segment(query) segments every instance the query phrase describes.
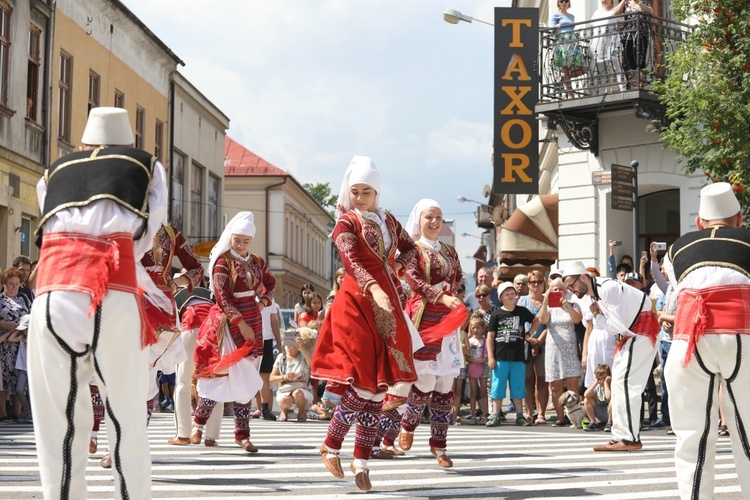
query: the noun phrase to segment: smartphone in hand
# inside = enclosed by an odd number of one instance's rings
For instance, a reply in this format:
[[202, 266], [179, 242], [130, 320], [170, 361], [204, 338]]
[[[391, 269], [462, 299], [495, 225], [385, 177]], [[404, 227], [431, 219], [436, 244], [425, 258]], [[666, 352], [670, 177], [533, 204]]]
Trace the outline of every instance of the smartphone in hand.
[[550, 292], [548, 298], [548, 307], [560, 307], [563, 305], [561, 304], [562, 298], [562, 293], [560, 292]]

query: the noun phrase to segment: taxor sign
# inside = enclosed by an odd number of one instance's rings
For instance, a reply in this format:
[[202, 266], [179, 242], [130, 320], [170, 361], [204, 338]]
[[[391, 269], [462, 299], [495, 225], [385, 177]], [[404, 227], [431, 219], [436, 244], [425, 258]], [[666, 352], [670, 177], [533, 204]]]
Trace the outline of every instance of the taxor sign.
[[210, 257], [210, 252], [216, 244], [216, 241], [202, 241], [204, 242], [199, 242], [193, 245], [192, 248], [193, 252], [198, 256], [203, 257]]
[[495, 77], [494, 100], [494, 167], [493, 194], [538, 194], [539, 166], [538, 125], [533, 111], [538, 99], [538, 80], [536, 66], [538, 51], [538, 19], [539, 13], [537, 8], [495, 8]]

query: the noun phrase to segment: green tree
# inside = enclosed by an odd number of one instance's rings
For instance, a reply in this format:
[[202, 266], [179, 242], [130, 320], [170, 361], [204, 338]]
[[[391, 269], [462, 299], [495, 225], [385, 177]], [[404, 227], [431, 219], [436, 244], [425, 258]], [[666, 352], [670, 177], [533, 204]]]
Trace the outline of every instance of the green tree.
[[730, 182], [743, 207], [750, 208], [750, 143], [748, 139], [750, 128], [750, 15], [750, 3], [745, 0], [672, 0], [672, 9], [677, 19], [698, 19], [686, 42], [680, 45], [667, 62], [670, 72], [665, 80], [653, 86], [666, 108], [667, 125], [659, 130], [666, 146], [676, 152], [684, 170], [689, 173], [701, 170], [710, 180]]
[[324, 183], [307, 183], [303, 184], [303, 188], [322, 206], [328, 209], [331, 215], [337, 204], [338, 196], [332, 193], [329, 181]]

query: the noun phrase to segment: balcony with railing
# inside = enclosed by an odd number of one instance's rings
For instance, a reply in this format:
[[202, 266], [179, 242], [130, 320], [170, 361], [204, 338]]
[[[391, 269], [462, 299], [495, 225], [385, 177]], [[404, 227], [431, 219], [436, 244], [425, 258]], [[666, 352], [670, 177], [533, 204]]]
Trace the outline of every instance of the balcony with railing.
[[639, 118], [654, 119], [663, 115], [663, 109], [652, 89], [652, 83], [669, 75], [668, 56], [675, 51], [677, 46], [686, 40], [691, 29], [688, 25], [643, 13], [632, 13], [568, 25], [561, 30], [550, 28], [540, 28], [540, 50], [538, 72], [540, 94], [536, 112], [547, 116], [550, 127], [561, 125], [572, 142], [581, 149], [588, 149], [598, 155], [598, 118], [602, 112], [632, 109]]

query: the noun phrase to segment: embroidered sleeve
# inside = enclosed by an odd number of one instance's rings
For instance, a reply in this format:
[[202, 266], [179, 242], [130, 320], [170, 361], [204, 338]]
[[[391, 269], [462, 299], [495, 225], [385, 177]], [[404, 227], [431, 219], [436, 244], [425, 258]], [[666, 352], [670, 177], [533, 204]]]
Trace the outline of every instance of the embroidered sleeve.
[[231, 282], [232, 278], [228, 266], [229, 264], [224, 257], [219, 257], [214, 266], [212, 275], [214, 292], [217, 304], [226, 315], [229, 322], [234, 325], [240, 322], [242, 315], [233, 302], [231, 295]]
[[355, 279], [361, 290], [365, 291], [371, 284], [377, 282], [362, 264], [357, 253], [357, 236], [355, 233], [356, 229], [351, 222], [342, 217], [337, 223], [333, 232], [333, 237], [346, 271], [351, 276]]
[[421, 249], [417, 246], [418, 250], [418, 254], [410, 260], [406, 268], [406, 278], [412, 291], [422, 296], [433, 304], [437, 301], [442, 292], [430, 285], [430, 277], [426, 275], [425, 260], [430, 258], [429, 253], [431, 250], [425, 249]]
[[266, 262], [260, 256], [256, 256], [260, 271], [260, 281], [263, 286], [263, 293], [259, 297], [265, 306], [270, 306], [273, 301], [276, 283], [275, 277], [270, 271]]
[[189, 293], [194, 287], [199, 285], [204, 274], [204, 269], [199, 259], [192, 250], [183, 236], [180, 232], [175, 230], [175, 253], [183, 267], [187, 272], [183, 275], [191, 281], [188, 287]]
[[396, 262], [400, 262], [406, 270], [411, 261], [416, 258], [418, 251], [416, 244], [400, 224], [397, 219], [389, 214], [388, 217], [394, 225], [395, 227], [397, 237], [396, 241], [397, 247], [400, 253], [396, 258]]

